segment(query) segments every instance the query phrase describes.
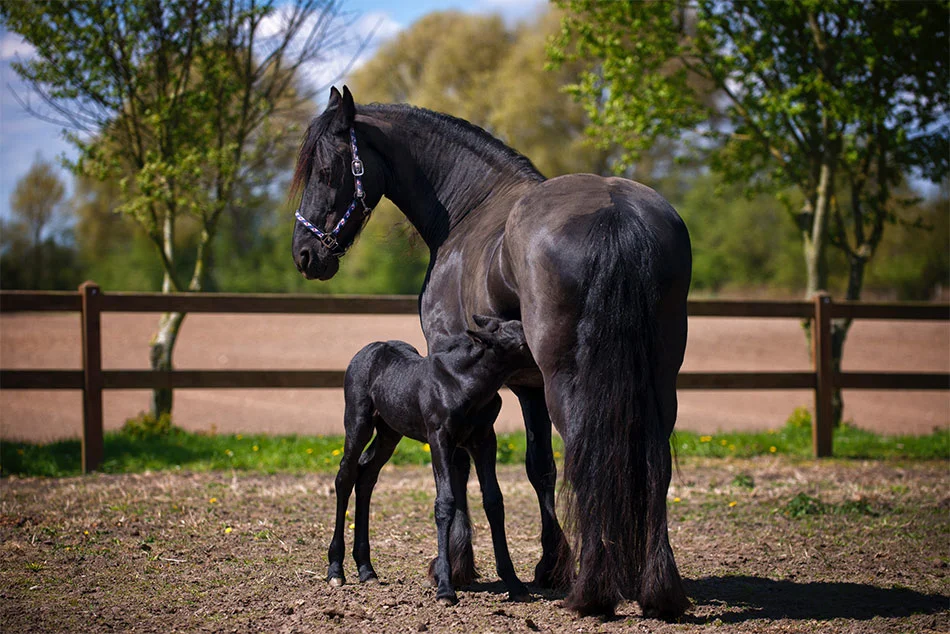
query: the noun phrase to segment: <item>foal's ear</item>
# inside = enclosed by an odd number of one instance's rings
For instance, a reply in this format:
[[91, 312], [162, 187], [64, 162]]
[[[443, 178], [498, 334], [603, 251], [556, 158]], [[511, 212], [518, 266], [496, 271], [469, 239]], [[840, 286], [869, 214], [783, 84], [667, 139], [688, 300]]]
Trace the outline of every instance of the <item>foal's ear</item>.
[[491, 316], [479, 314], [473, 314], [472, 318], [474, 322], [479, 328], [493, 331], [498, 329], [503, 320]]
[[474, 342], [489, 348], [493, 345], [494, 341], [491, 337], [490, 333], [478, 330], [467, 329], [465, 334]]

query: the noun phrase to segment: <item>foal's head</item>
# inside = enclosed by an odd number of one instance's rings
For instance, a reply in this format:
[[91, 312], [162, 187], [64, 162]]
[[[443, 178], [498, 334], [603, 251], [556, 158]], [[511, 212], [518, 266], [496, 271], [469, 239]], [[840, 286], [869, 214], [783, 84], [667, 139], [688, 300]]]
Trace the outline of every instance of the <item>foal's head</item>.
[[518, 320], [506, 320], [483, 315], [473, 315], [473, 319], [478, 329], [467, 329], [466, 333], [477, 345], [482, 346], [497, 360], [499, 372], [534, 366], [534, 362], [526, 341], [522, 323]]
[[295, 213], [296, 222], [293, 234], [292, 251], [296, 267], [308, 279], [328, 280], [339, 270], [339, 259], [354, 242], [372, 209], [381, 197], [380, 171], [376, 166], [379, 159], [370, 149], [364, 138], [357, 139], [354, 129], [355, 105], [350, 91], [345, 86], [342, 94], [334, 87], [331, 91], [327, 109], [310, 123], [300, 149], [291, 188], [292, 195], [302, 191], [299, 207]]

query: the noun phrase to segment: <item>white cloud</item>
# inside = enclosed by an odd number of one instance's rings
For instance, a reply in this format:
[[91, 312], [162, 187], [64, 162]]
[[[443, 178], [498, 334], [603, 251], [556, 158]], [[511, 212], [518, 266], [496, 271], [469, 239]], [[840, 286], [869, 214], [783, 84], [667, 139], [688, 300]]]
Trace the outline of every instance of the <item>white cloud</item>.
[[17, 58], [24, 59], [32, 57], [34, 53], [34, 47], [23, 39], [19, 34], [4, 29], [0, 29], [0, 61], [4, 62], [8, 62]]

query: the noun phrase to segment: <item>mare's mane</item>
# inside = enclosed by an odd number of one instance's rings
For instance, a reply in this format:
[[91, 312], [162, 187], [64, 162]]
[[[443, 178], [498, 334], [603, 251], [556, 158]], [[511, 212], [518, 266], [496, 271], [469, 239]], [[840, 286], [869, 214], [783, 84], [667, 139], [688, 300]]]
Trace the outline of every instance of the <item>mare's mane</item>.
[[[384, 104], [357, 105], [357, 114], [377, 115], [387, 119], [396, 116], [415, 125], [424, 133], [425, 147], [420, 149], [428, 156], [437, 156], [445, 152], [447, 139], [458, 146], [466, 148], [483, 161], [486, 167], [491, 167], [524, 180], [541, 181], [545, 179], [529, 159], [503, 143], [481, 127], [454, 116], [404, 104]], [[315, 162], [326, 166], [341, 158], [330, 145], [319, 141], [326, 134], [336, 112], [336, 108], [325, 111], [311, 120], [301, 144], [291, 185], [291, 196], [295, 195], [306, 183]]]

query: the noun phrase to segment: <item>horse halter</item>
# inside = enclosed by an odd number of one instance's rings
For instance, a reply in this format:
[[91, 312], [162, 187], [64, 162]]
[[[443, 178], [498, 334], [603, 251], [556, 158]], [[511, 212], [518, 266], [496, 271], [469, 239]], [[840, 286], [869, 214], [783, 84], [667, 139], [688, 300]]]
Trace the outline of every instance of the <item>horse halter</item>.
[[310, 230], [327, 249], [331, 255], [340, 258], [346, 253], [347, 248], [341, 248], [336, 238], [350, 217], [359, 202], [363, 209], [363, 223], [367, 220], [372, 210], [365, 202], [365, 194], [361, 177], [364, 173], [364, 166], [359, 157], [356, 139], [355, 130], [351, 127], [349, 131], [352, 156], [351, 171], [354, 177], [355, 189], [354, 198], [343, 216], [334, 228], [329, 232], [322, 231], [302, 216], [299, 208], [295, 212], [296, 220]]

